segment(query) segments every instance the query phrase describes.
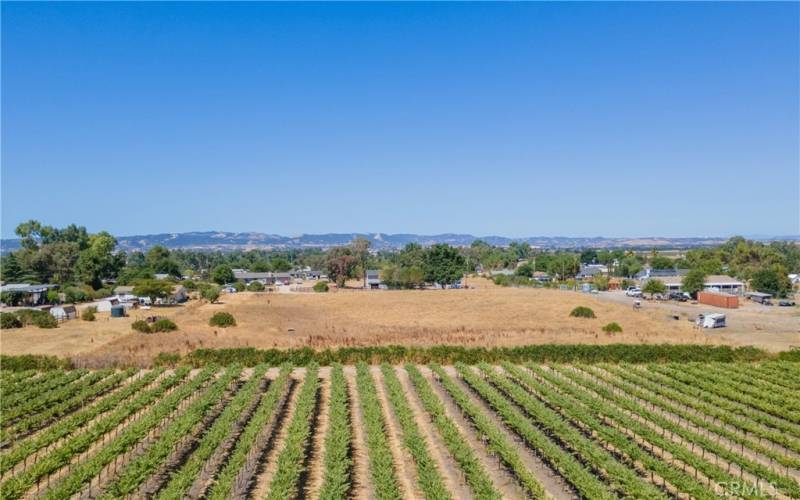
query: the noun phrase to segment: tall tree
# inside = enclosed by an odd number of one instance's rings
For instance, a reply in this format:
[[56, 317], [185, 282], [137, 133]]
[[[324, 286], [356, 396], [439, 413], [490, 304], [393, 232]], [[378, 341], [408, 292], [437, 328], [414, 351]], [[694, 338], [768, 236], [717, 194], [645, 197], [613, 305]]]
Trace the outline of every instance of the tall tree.
[[358, 237], [351, 242], [350, 245], [354, 257], [360, 265], [363, 279], [363, 286], [365, 289], [367, 285], [366, 280], [367, 263], [369, 258], [369, 249], [371, 245], [370, 241], [367, 239], [362, 237]]

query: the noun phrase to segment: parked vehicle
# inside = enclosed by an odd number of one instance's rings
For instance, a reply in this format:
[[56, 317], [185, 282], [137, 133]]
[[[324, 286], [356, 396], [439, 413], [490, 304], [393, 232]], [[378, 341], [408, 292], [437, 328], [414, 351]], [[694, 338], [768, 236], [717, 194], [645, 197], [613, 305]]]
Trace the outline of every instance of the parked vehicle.
[[682, 292], [672, 292], [668, 295], [669, 300], [675, 300], [681, 302], [685, 302], [691, 299], [691, 297], [688, 293]]
[[779, 301], [778, 305], [782, 307], [788, 307], [795, 306], [795, 302], [794, 301], [786, 300], [782, 300], [780, 301]]
[[726, 318], [725, 314], [717, 313], [711, 314], [699, 314], [696, 319], [695, 322], [696, 325], [703, 328], [721, 328], [726, 326]]
[[632, 297], [640, 297], [642, 296], [642, 292], [640, 288], [638, 287], [629, 287], [625, 292], [627, 296]]

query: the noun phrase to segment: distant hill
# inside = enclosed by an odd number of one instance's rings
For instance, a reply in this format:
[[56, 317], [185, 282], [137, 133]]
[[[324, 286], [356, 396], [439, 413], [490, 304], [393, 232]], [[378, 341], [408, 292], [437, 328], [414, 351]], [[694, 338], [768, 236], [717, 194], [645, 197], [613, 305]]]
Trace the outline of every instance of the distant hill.
[[[169, 233], [146, 235], [122, 236], [118, 238], [120, 248], [125, 251], [144, 250], [156, 245], [174, 249], [213, 250], [227, 251], [253, 249], [325, 248], [347, 244], [357, 237], [367, 238], [375, 249], [396, 249], [412, 242], [427, 245], [445, 243], [454, 246], [467, 246], [478, 239], [493, 245], [503, 246], [515, 241], [528, 243], [533, 246], [543, 248], [628, 248], [635, 249], [666, 248], [685, 248], [720, 245], [728, 238], [717, 237], [664, 238], [660, 237], [619, 238], [595, 237], [537, 237], [511, 238], [500, 236], [475, 236], [467, 234], [453, 234], [449, 233], [434, 235], [370, 233], [347, 233], [305, 234], [293, 237], [254, 232], [240, 233], [207, 231], [203, 232]], [[3, 254], [19, 248], [19, 239], [4, 239], [0, 242]], [[754, 239], [766, 241], [779, 240], [800, 241], [800, 236], [760, 237]]]

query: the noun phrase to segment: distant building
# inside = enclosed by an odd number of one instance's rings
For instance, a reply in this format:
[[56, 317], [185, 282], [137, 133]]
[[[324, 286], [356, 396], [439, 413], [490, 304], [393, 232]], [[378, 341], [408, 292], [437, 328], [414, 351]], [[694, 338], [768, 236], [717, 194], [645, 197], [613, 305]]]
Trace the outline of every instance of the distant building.
[[[704, 291], [730, 294], [740, 296], [744, 294], [745, 287], [743, 282], [726, 275], [710, 275], [706, 277], [704, 285]], [[668, 276], [660, 277], [656, 276], [651, 278], [644, 278], [640, 280], [642, 287], [648, 279], [656, 279], [664, 283], [667, 288], [667, 293], [676, 292], [682, 292], [682, 284], [683, 276]]]
[[608, 274], [609, 270], [606, 265], [598, 264], [581, 264], [580, 270], [575, 277], [578, 279], [591, 279], [597, 275], [602, 275], [604, 276]]
[[380, 279], [379, 270], [366, 270], [366, 280], [367, 288], [372, 289], [379, 289], [382, 283]]
[[688, 273], [688, 269], [659, 269], [645, 268], [634, 276], [635, 279], [642, 280], [646, 280], [650, 278], [675, 277], [682, 277]]
[[59, 285], [51, 284], [5, 284], [0, 287], [0, 293], [8, 293], [17, 296], [15, 302], [20, 305], [31, 306], [41, 305], [47, 303], [47, 292], [51, 289], [57, 288]]
[[490, 277], [501, 276], [501, 275], [506, 276], [512, 276], [515, 274], [513, 270], [505, 269], [501, 269], [497, 270], [493, 270], [489, 271]]
[[156, 273], [154, 276], [156, 280], [165, 280], [169, 278], [170, 278], [170, 274], [164, 273]]

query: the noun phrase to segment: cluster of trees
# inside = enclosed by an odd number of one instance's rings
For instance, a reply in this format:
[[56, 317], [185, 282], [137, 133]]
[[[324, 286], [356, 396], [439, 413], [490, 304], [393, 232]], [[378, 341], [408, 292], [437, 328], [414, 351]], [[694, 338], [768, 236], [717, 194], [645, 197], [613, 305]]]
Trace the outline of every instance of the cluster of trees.
[[220, 285], [234, 282], [233, 267], [259, 272], [283, 272], [302, 267], [324, 270], [340, 287], [349, 279], [365, 279], [367, 269], [380, 269], [382, 281], [391, 287], [412, 288], [428, 283], [451, 284], [480, 267], [486, 270], [502, 268], [515, 269], [515, 280], [528, 281], [537, 272], [544, 272], [562, 281], [574, 279], [583, 264], [597, 263], [608, 265], [612, 276], [632, 277], [646, 266], [656, 269], [689, 269], [683, 288], [690, 292], [700, 290], [706, 275], [725, 273], [749, 282], [752, 289], [782, 295], [792, 288], [787, 276], [790, 272], [800, 272], [800, 246], [790, 242], [761, 243], [735, 237], [715, 248], [688, 249], [680, 258], [670, 258], [654, 250], [648, 254], [619, 249], [587, 249], [580, 251], [544, 251], [530, 247], [527, 243], [514, 242], [509, 247], [496, 247], [478, 239], [466, 248], [455, 248], [442, 244], [425, 247], [413, 243], [398, 251], [371, 252], [369, 240], [359, 238], [348, 245], [329, 249], [254, 250], [225, 252], [216, 251], [170, 250], [158, 245], [144, 252], [119, 252], [115, 238], [105, 231], [90, 235], [85, 228], [73, 225], [58, 229], [33, 220], [18, 225], [16, 232], [21, 241], [21, 248], [3, 257], [0, 266], [5, 282], [56, 283], [71, 303], [111, 293], [104, 283], [114, 280], [119, 284], [133, 284], [150, 297], [164, 296], [167, 283], [155, 284], [154, 274], [166, 274], [178, 279], [184, 276], [200, 277]]
[[414, 243], [410, 243], [399, 252], [389, 257], [381, 270], [381, 279], [387, 286], [395, 288], [414, 288], [419, 287], [426, 283], [437, 284], [444, 286], [450, 285], [461, 279], [467, 270], [467, 258], [457, 249], [445, 244], [437, 244], [426, 248]]

